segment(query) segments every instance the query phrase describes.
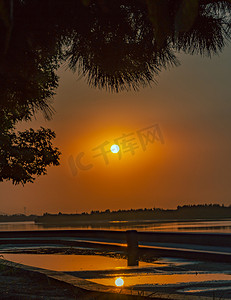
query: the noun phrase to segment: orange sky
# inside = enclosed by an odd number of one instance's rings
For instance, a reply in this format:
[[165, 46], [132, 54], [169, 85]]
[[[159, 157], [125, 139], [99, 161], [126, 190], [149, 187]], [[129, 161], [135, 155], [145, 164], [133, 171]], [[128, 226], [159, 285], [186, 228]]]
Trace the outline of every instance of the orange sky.
[[[27, 207], [27, 213], [60, 212], [77, 212], [109, 209], [124, 209], [150, 207], [174, 208], [178, 205], [197, 203], [218, 203], [231, 204], [230, 176], [231, 172], [231, 142], [230, 133], [231, 125], [230, 76], [231, 65], [230, 48], [226, 48], [223, 54], [212, 59], [179, 55], [182, 65], [169, 71], [162, 72], [158, 80], [158, 84], [138, 92], [112, 94], [94, 89], [88, 87], [84, 80], [77, 80], [77, 76], [63, 69], [59, 70], [60, 86], [54, 99], [54, 105], [56, 112], [52, 121], [47, 122], [40, 116], [31, 123], [19, 125], [20, 129], [31, 127], [36, 128], [43, 126], [55, 130], [57, 137], [55, 143], [62, 151], [61, 166], [48, 168], [48, 175], [40, 177], [34, 183], [24, 186], [14, 186], [10, 183], [1, 183], [0, 190], [1, 203], [0, 212], [13, 213], [23, 212], [23, 208]], [[133, 136], [139, 148], [135, 150], [135, 154], [123, 153], [119, 161], [117, 154], [108, 154], [109, 162], [107, 166], [102, 157], [94, 158], [92, 149], [108, 140], [112, 145], [114, 139], [134, 132]], [[158, 142], [147, 145], [147, 150], [143, 151], [137, 138], [136, 131], [157, 123], [164, 137], [165, 144]], [[75, 176], [68, 162], [70, 155], [74, 158], [81, 152], [85, 152], [83, 162], [93, 164], [93, 168], [87, 171], [79, 170]]]

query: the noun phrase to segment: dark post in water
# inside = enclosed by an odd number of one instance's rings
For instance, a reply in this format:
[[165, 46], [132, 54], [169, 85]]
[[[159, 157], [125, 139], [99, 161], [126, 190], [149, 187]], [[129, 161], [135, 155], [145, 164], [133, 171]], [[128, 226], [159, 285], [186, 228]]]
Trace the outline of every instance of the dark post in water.
[[128, 259], [128, 263], [127, 261], [128, 266], [138, 266], [139, 263], [138, 248], [137, 231], [135, 230], [128, 230], [127, 232], [126, 230], [127, 245]]

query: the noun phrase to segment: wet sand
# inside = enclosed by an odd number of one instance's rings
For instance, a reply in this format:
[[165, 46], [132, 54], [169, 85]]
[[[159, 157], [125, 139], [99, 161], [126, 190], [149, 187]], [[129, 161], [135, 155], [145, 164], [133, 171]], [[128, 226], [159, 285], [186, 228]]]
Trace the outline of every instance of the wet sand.
[[71, 289], [61, 285], [54, 282], [51, 283], [47, 280], [37, 275], [33, 275], [25, 273], [20, 270], [9, 268], [4, 267], [0, 265], [0, 299], [3, 300], [30, 300], [28, 299], [45, 300], [72, 300], [76, 299], [75, 295]]

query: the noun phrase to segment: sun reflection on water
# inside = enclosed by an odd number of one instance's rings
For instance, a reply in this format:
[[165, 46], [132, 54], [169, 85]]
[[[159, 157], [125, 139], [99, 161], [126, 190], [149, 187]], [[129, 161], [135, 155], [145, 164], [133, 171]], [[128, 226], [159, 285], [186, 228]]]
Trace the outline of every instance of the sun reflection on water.
[[120, 277], [118, 278], [116, 278], [115, 281], [115, 285], [118, 287], [122, 287], [124, 284], [124, 280]]

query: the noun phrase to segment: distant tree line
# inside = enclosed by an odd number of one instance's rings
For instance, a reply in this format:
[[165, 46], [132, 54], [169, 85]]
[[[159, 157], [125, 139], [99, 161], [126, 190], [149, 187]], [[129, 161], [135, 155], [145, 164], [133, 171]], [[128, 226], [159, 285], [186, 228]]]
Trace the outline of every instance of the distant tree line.
[[30, 215], [28, 216], [24, 214], [14, 214], [12, 215], [0, 214], [0, 222], [20, 222], [29, 221], [33, 221], [39, 216], [35, 215]]
[[146, 208], [142, 209], [119, 210], [115, 211], [110, 211], [110, 209], [104, 210], [106, 211], [93, 210], [89, 213], [85, 212], [78, 214], [64, 214], [60, 212], [57, 214], [52, 214], [46, 213], [41, 216], [36, 218], [34, 222], [39, 223], [68, 224], [82, 222], [90, 223], [95, 222], [128, 221], [151, 220], [170, 220], [207, 219], [212, 219], [231, 218], [231, 206], [226, 206], [218, 204], [202, 204], [198, 205], [190, 205], [178, 206], [177, 209]]
[[81, 222], [82, 223], [106, 222], [121, 221], [138, 221], [145, 220], [152, 221], [159, 220], [168, 220], [213, 219], [231, 218], [231, 205], [227, 206], [223, 204], [200, 204], [198, 205], [187, 205], [179, 206], [175, 209], [149, 208], [122, 210], [121, 209], [112, 211], [109, 208], [103, 211], [93, 210], [90, 212], [85, 212], [73, 214], [67, 214], [60, 212], [56, 214], [45, 213], [41, 216], [33, 214], [29, 215], [21, 214], [17, 214], [9, 215], [0, 213], [0, 222], [11, 222], [34, 221], [37, 223], [60, 224], [68, 224]]

